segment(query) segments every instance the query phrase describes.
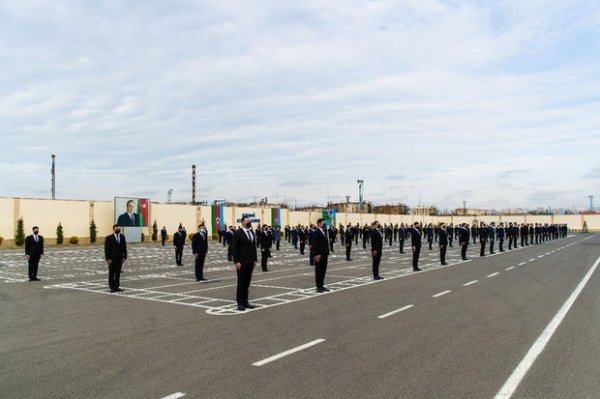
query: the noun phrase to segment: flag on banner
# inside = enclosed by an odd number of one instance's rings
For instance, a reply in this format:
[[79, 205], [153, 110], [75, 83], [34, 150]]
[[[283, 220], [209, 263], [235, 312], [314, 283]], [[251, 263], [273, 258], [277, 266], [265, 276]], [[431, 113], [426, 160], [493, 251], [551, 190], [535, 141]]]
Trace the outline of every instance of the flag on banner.
[[224, 222], [224, 207], [220, 205], [213, 205], [212, 207], [211, 205], [212, 225], [212, 233], [217, 235], [220, 230], [221, 230], [225, 223]]
[[277, 226], [281, 226], [281, 209], [279, 208], [272, 208], [271, 211], [271, 226], [275, 227]]
[[336, 225], [336, 210], [332, 208], [333, 209], [328, 210], [326, 209], [322, 209], [322, 217], [326, 223], [327, 226]]
[[137, 212], [140, 216], [140, 222], [139, 226], [146, 227], [148, 226], [149, 220], [149, 199], [139, 199], [137, 203]]

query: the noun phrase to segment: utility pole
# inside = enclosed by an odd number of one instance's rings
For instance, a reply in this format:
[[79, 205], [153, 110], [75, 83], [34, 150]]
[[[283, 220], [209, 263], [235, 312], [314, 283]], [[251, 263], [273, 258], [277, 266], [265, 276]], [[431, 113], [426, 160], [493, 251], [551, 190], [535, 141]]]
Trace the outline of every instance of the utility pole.
[[590, 213], [593, 213], [593, 201], [594, 197], [593, 195], [589, 195], [588, 197], [590, 202]]
[[463, 203], [463, 216], [466, 216], [466, 205], [467, 201], [462, 201]]
[[55, 161], [55, 154], [52, 154], [52, 160], [51, 179], [52, 186], [51, 191], [53, 201], [55, 198], [56, 200], [56, 180]]
[[364, 181], [361, 179], [357, 180], [357, 181], [359, 189], [359, 213], [362, 213], [363, 211], [363, 197]]
[[171, 203], [172, 201], [172, 199], [173, 189], [168, 189], [168, 203]]
[[192, 165], [192, 204], [195, 205], [196, 203], [196, 164]]

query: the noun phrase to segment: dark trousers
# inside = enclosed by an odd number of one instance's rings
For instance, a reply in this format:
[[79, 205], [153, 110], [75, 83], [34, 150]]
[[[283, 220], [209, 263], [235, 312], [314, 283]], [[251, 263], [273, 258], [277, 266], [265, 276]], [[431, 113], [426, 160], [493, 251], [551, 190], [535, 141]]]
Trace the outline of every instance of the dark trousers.
[[461, 244], [461, 254], [462, 260], [467, 260], [466, 253], [467, 255], [468, 243], [469, 242], [465, 242]]
[[276, 243], [276, 250], [280, 250], [280, 240], [277, 240]]
[[485, 241], [481, 241], [480, 244], [481, 244], [480, 255], [480, 256], [484, 256], [485, 255], [485, 251], [486, 243]]
[[335, 252], [333, 248], [334, 248], [334, 242], [332, 239], [329, 243], [330, 247], [330, 251], [332, 252]]
[[433, 240], [429, 238], [428, 239], [429, 250], [432, 250], [432, 246]]
[[441, 264], [445, 264], [446, 262], [446, 257], [447, 245], [441, 245], [439, 246], [440, 250], [440, 260]]
[[122, 265], [122, 261], [118, 261], [112, 260], [109, 266], [108, 280], [109, 288], [114, 291], [120, 287], [120, 277]]
[[493, 240], [488, 241], [490, 242], [490, 254], [493, 254], [494, 252], [494, 245], [495, 241]]
[[346, 244], [346, 260], [350, 260], [352, 258], [350, 257], [351, 251], [352, 243], [350, 242]]
[[161, 236], [161, 240], [162, 246], [166, 246], [165, 245], [166, 236]]
[[392, 241], [392, 236], [390, 236], [389, 239], [389, 246], [392, 246], [393, 242]]
[[372, 263], [372, 267], [373, 277], [378, 277], [379, 275], [379, 268], [381, 260], [382, 255], [378, 250], [378, 254], [372, 256], [373, 260]]
[[355, 245], [358, 245], [358, 238], [359, 240], [358, 233], [355, 238]]
[[249, 288], [251, 281], [253, 270], [253, 262], [243, 264], [237, 272], [237, 283], [236, 300], [238, 305], [244, 306], [248, 304], [248, 298]]
[[524, 246], [525, 244], [525, 238], [523, 235], [521, 238], [521, 246]]
[[175, 250], [175, 254], [176, 262], [177, 266], [182, 265], [183, 247], [176, 247]]
[[37, 278], [38, 268], [39, 263], [40, 259], [40, 255], [30, 255], [28, 263], [28, 271], [29, 279], [31, 280]]
[[509, 236], [508, 239], [508, 249], [511, 250], [512, 250], [513, 241], [514, 241], [513, 237], [511, 236]]
[[304, 254], [305, 246], [305, 241], [301, 241], [300, 244], [300, 254], [302, 255]]
[[500, 252], [504, 252], [503, 246], [504, 240], [504, 238], [499, 238], [499, 250]]
[[473, 235], [472, 240], [473, 240], [473, 244], [477, 243], [476, 242], [476, 237], [477, 236]]
[[530, 235], [530, 239], [529, 241], [532, 246], [534, 243], [534, 236], [532, 235]]
[[413, 270], [415, 270], [418, 268], [418, 264], [421, 247], [420, 245], [418, 246], [414, 246], [413, 253]]
[[263, 248], [261, 251], [261, 269], [264, 271], [268, 270], [267, 269], [267, 262], [270, 255], [270, 248]]
[[513, 242], [514, 248], [518, 248], [518, 237], [514, 237], [514, 241]]
[[316, 287], [319, 288], [323, 288], [324, 286], [324, 280], [327, 268], [328, 260], [328, 256], [322, 255], [319, 262], [318, 263], [315, 259], [315, 275]]
[[295, 249], [298, 249], [298, 239], [296, 238], [292, 238], [292, 240], [291, 241]]
[[309, 247], [309, 264], [312, 265], [310, 266], [315, 265], [314, 257], [314, 253], [313, 249]]
[[203, 279], [203, 271], [205, 260], [206, 254], [200, 253], [199, 253], [195, 260], [195, 275], [197, 280], [199, 279]]
[[363, 239], [363, 249], [366, 249], [367, 240], [365, 239]]
[[451, 244], [453, 243], [453, 239], [452, 235], [449, 235], [448, 237], [449, 245], [450, 247], [454, 246]]
[[405, 239], [400, 239], [399, 242], [400, 253], [403, 254], [404, 252], [404, 243]]

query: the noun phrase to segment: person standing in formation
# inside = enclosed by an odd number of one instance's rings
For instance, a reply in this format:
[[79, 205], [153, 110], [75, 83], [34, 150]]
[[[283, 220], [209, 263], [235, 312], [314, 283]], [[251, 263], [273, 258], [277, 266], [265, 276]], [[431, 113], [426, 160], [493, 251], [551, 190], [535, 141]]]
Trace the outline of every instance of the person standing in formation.
[[251, 282], [252, 274], [257, 262], [256, 239], [253, 233], [250, 218], [244, 215], [241, 220], [242, 227], [236, 230], [232, 238], [231, 244], [231, 251], [237, 275], [237, 282], [236, 299], [238, 311], [244, 311], [247, 309], [253, 309], [256, 307], [249, 303], [249, 287]]
[[496, 230], [496, 236], [498, 240], [499, 253], [500, 252], [504, 252], [503, 245], [504, 244], [505, 232], [504, 223], [500, 223], [499, 227]]
[[183, 252], [183, 248], [185, 244], [186, 235], [184, 230], [181, 224], [179, 224], [178, 231], [174, 234], [173, 243], [174, 248], [175, 246], [175, 250], [176, 266], [183, 266], [182, 262]]
[[263, 229], [259, 237], [261, 252], [261, 268], [264, 273], [269, 271], [267, 266], [268, 260], [270, 256], [273, 242], [273, 235], [266, 224], [264, 224]]
[[419, 222], [414, 222], [414, 226], [408, 230], [411, 235], [411, 244], [413, 256], [413, 271], [422, 271], [418, 266], [419, 256], [420, 255], [422, 236], [419, 227], [420, 227]]
[[370, 241], [371, 240], [372, 266], [372, 271], [374, 280], [380, 280], [384, 278], [379, 275], [379, 268], [381, 260], [383, 247], [383, 235], [381, 231], [381, 227], [379, 221], [374, 221], [372, 224]]
[[348, 261], [352, 261], [351, 256], [351, 252], [353, 237], [352, 229], [350, 224], [349, 223], [344, 233], [345, 237], [341, 236], [344, 237], [343, 242], [345, 242], [346, 250], [346, 260]]
[[480, 251], [480, 256], [486, 256], [485, 253], [486, 244], [487, 240], [487, 230], [484, 222], [481, 222], [478, 230], [479, 234], [480, 246], [481, 244]]
[[440, 259], [441, 265], [447, 265], [446, 261], [445, 260], [448, 242], [448, 234], [444, 223], [443, 222], [439, 224], [439, 228], [437, 230], [439, 250], [440, 250]]
[[466, 256], [469, 243], [470, 236], [470, 232], [469, 225], [465, 223], [464, 223], [459, 227], [458, 232], [459, 245], [461, 246], [461, 256], [462, 260], [467, 260], [467, 256]]
[[400, 254], [404, 254], [404, 244], [406, 237], [406, 230], [403, 222], [401, 224], [398, 230], [398, 237]]
[[35, 281], [41, 281], [37, 278], [39, 263], [41, 258], [44, 252], [44, 239], [39, 233], [39, 226], [34, 226], [32, 230], [33, 234], [26, 237], [25, 242], [25, 254], [28, 260], [28, 274], [30, 282]]
[[317, 221], [317, 227], [313, 233], [312, 250], [315, 266], [315, 271], [316, 291], [320, 293], [328, 291], [330, 290], [324, 286], [324, 281], [327, 268], [329, 252], [329, 240], [327, 234], [325, 219], [319, 218]]
[[165, 243], [167, 235], [167, 231], [166, 226], [162, 226], [164, 227], [161, 230], [161, 240], [162, 246], [165, 246]]
[[200, 224], [198, 227], [198, 232], [193, 236], [192, 243], [192, 250], [195, 260], [195, 271], [196, 281], [200, 282], [208, 280], [204, 278], [203, 272], [206, 255], [208, 251], [208, 247], [207, 234], [204, 224]]

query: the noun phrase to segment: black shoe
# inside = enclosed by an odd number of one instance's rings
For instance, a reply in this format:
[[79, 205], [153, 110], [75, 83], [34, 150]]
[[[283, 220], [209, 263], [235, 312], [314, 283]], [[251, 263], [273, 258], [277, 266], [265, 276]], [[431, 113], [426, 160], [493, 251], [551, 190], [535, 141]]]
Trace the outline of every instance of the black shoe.
[[380, 280], [384, 279], [384, 278], [380, 276], [376, 276], [375, 275], [374, 280]]
[[267, 272], [270, 270], [266, 269], [262, 269], [263, 272]]
[[247, 309], [242, 305], [238, 305], [237, 308], [238, 311], [244, 311]]
[[256, 306], [249, 303], [248, 303], [244, 305], [246, 307], [244, 308], [251, 309], [255, 309], [256, 307]]
[[322, 290], [326, 292], [329, 292], [331, 290], [326, 287], [322, 287]]
[[35, 279], [29, 279], [29, 282], [31, 282], [35, 281]]
[[208, 280], [204, 278], [200, 278], [196, 280], [197, 282], [208, 281]]
[[119, 288], [115, 289], [116, 292], [123, 292], [123, 289]]
[[423, 270], [421, 269], [417, 267], [418, 268], [413, 268], [413, 271], [419, 271]]
[[317, 287], [316, 292], [321, 293], [325, 292], [324, 291], [322, 288], [318, 288]]
[[113, 293], [118, 292], [114, 289], [110, 289], [110, 292]]
[[491, 252], [490, 255], [493, 254], [497, 254], [495, 252]]
[[348, 261], [354, 261], [351, 259], [345, 259]]
[[29, 281], [42, 281], [36, 277], [34, 277], [34, 278]]

